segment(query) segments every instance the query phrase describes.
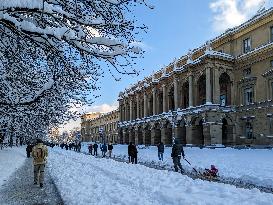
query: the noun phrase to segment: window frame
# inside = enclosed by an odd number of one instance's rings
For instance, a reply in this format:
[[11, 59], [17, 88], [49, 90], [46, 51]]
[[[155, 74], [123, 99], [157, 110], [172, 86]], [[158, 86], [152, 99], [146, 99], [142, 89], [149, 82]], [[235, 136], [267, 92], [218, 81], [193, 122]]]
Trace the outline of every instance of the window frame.
[[[243, 40], [243, 53], [247, 53], [251, 51], [252, 48], [251, 43], [251, 38], [249, 37], [244, 39]], [[245, 42], [249, 42], [249, 47], [244, 46], [246, 45]]]
[[[244, 105], [249, 105], [253, 103], [254, 101], [254, 88], [252, 87], [247, 87], [245, 88], [244, 89], [244, 94], [243, 92], [244, 100]], [[247, 93], [251, 93], [246, 91], [251, 91], [252, 94], [251, 97], [246, 95]], [[251, 101], [248, 100], [251, 99]]]

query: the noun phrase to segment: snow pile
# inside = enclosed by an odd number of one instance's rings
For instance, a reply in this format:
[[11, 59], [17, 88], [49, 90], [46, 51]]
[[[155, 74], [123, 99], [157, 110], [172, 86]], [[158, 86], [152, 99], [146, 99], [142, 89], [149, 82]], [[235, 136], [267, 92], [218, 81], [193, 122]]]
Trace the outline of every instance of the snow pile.
[[238, 189], [234, 186], [215, 183], [199, 180], [195, 180], [177, 173], [152, 169], [139, 165], [128, 164], [106, 159], [95, 158], [91, 156], [70, 151], [62, 150], [59, 148], [50, 149], [49, 160], [49, 170], [60, 192], [65, 204], [77, 205], [86, 204], [98, 204], [102, 205], [115, 204], [143, 204], [147, 205], [152, 204], [166, 204], [170, 205], [193, 204], [205, 205], [212, 204], [244, 204], [248, 205], [261, 204], [265, 205], [273, 204], [273, 194], [262, 193], [256, 189], [250, 190]]
[[0, 185], [1, 187], [13, 173], [24, 164], [26, 157], [25, 151], [25, 147], [24, 146], [22, 147], [6, 148], [2, 150], [0, 150]]
[[[186, 147], [184, 150], [186, 155], [186, 159], [191, 163], [194, 168], [198, 169], [202, 169], [209, 168], [212, 164], [219, 168], [219, 173], [221, 177], [230, 178], [234, 178], [238, 179], [261, 186], [269, 187], [273, 188], [273, 177], [272, 173], [273, 167], [273, 150], [259, 149], [243, 149], [239, 150], [230, 148], [226, 148], [212, 149], [204, 148], [202, 149], [194, 147], [193, 148]], [[138, 149], [138, 161], [143, 162], [147, 162], [163, 164], [170, 167], [173, 166], [171, 155], [171, 147], [165, 147], [164, 159], [163, 163], [159, 162], [157, 154], [157, 147], [151, 146], [145, 149]], [[127, 145], [115, 145], [113, 151], [113, 155], [123, 158], [127, 159], [128, 149]], [[182, 164], [184, 168], [190, 171], [193, 169], [184, 159]], [[83, 151], [89, 152], [87, 146], [83, 146]]]

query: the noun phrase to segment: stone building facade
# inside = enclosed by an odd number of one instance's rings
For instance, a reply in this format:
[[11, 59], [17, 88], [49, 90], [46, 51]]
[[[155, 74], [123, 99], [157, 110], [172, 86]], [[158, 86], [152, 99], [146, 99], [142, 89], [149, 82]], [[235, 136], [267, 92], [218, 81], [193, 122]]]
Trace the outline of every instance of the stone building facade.
[[[118, 128], [119, 116], [119, 112], [118, 110], [114, 110], [114, 111], [108, 113], [102, 114], [104, 113], [94, 113], [86, 114], [82, 116], [81, 131], [82, 141], [87, 142], [93, 141], [106, 142], [111, 142], [113, 143], [118, 142]], [[85, 118], [87, 117], [88, 114], [90, 118]], [[92, 116], [91, 118], [90, 116], [91, 114]]]
[[184, 144], [202, 145], [221, 144], [227, 145], [246, 144], [252, 144], [273, 145], [273, 105], [272, 101], [273, 93], [273, 8], [259, 13], [247, 22], [226, 32], [202, 46], [191, 51], [186, 55], [120, 93], [119, 98], [120, 121], [119, 126], [120, 143], [133, 142], [137, 144], [156, 144], [161, 141], [165, 144], [171, 144], [176, 137]]

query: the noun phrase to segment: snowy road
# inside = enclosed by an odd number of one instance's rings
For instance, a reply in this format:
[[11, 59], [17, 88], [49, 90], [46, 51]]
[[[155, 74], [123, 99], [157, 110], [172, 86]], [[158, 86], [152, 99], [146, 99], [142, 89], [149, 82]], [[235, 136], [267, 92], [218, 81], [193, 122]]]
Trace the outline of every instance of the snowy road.
[[152, 169], [139, 165], [135, 165], [118, 162], [112, 160], [95, 158], [91, 156], [55, 148], [50, 151], [49, 160], [49, 164], [50, 172], [60, 192], [65, 204], [103, 204], [143, 204], [147, 205], [152, 204], [163, 204], [174, 205], [189, 204], [193, 205], [228, 204], [245, 204], [250, 205], [252, 204], [269, 205], [273, 204], [273, 194], [262, 193], [256, 189], [250, 190], [236, 188], [235, 186], [215, 183], [199, 180], [195, 180], [177, 173]]
[[[45, 185], [43, 189], [36, 185], [33, 185], [33, 171], [32, 158], [27, 159], [24, 155], [24, 164], [17, 170], [16, 170], [1, 188], [0, 191], [0, 205], [32, 205], [36, 204], [53, 205], [61, 205], [63, 204], [62, 200], [59, 195], [55, 185], [52, 180], [46, 167], [45, 172]], [[13, 161], [14, 164], [18, 163]]]

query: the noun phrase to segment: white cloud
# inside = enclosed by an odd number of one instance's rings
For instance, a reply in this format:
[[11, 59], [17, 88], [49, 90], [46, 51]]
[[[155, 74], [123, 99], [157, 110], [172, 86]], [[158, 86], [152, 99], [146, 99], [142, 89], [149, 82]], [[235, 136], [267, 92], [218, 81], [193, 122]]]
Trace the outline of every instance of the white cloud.
[[133, 46], [138, 47], [145, 51], [149, 51], [152, 50], [152, 47], [145, 43], [146, 42], [135, 41], [133, 42], [132, 43], [131, 41], [130, 46]]
[[214, 14], [213, 19], [213, 29], [218, 32], [222, 32], [229, 28], [240, 25], [242, 23], [253, 16], [260, 8], [263, 3], [269, 4], [269, 0], [215, 0], [210, 4], [210, 8]]
[[[118, 102], [115, 102], [111, 104], [105, 104], [90, 106], [86, 106], [86, 105], [79, 107], [74, 107], [70, 110], [77, 111], [83, 114], [83, 113], [98, 112], [105, 113], [110, 112], [118, 108]], [[65, 124], [60, 126], [60, 130], [61, 134], [63, 131], [69, 131], [76, 127], [80, 127], [81, 119], [79, 118], [76, 120], [71, 120], [69, 121]]]

